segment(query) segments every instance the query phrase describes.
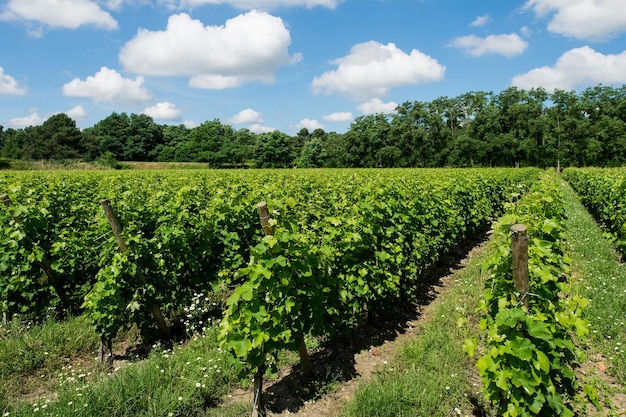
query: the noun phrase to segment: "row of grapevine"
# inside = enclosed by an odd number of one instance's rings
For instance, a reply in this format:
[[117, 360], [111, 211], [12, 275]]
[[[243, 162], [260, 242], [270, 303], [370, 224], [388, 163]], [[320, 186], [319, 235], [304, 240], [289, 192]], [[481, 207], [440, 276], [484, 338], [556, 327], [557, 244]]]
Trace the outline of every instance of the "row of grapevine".
[[281, 349], [300, 350], [303, 334], [331, 339], [338, 334], [351, 331], [365, 315], [388, 312], [401, 301], [410, 300], [419, 284], [421, 271], [501, 213], [504, 202], [509, 201], [514, 194], [522, 192], [538, 177], [538, 170], [473, 170], [410, 171], [372, 172], [366, 181], [359, 175], [303, 187], [310, 194], [293, 194], [287, 199], [271, 197], [267, 203], [273, 210], [273, 234], [267, 236], [253, 248], [249, 265], [238, 271], [237, 276], [245, 279], [228, 300], [224, 318], [221, 323], [220, 335], [223, 345], [240, 365], [242, 379], [254, 373], [256, 381], [266, 370], [275, 371], [276, 355]]
[[[6, 173], [0, 176], [0, 193], [6, 193], [7, 206], [0, 211], [0, 294], [5, 314], [43, 314], [52, 306], [86, 310], [100, 335], [110, 340], [120, 328], [135, 322], [145, 333], [155, 330], [149, 307], [158, 306], [172, 326], [195, 295], [241, 286], [229, 302], [229, 324], [238, 306], [246, 302], [245, 289], [256, 285], [254, 269], [262, 266], [268, 277], [268, 299], [282, 300], [287, 309], [280, 319], [295, 332], [320, 334], [352, 325], [364, 311], [375, 311], [408, 294], [418, 272], [473, 230], [497, 214], [518, 184], [528, 185], [537, 175], [537, 170], [380, 170], [344, 171], [286, 170], [282, 171], [102, 172]], [[264, 238], [255, 211], [256, 203], [266, 200], [278, 225], [274, 238]], [[122, 252], [99, 202], [108, 198], [123, 228], [121, 238], [129, 249]], [[292, 344], [293, 337], [285, 335], [271, 339]], [[235, 335], [230, 346], [243, 353]]]
[[[582, 357], [582, 351], [576, 346], [576, 339], [588, 333], [587, 323], [582, 318], [582, 311], [589, 301], [571, 293], [569, 259], [563, 254], [562, 235], [565, 217], [563, 192], [558, 178], [545, 173], [541, 179], [521, 201], [508, 207], [507, 212], [494, 226], [493, 255], [485, 261], [484, 268], [488, 274], [481, 308], [485, 314], [479, 326], [485, 333], [480, 345], [482, 354], [476, 365], [482, 378], [485, 397], [497, 407], [499, 415], [510, 417], [525, 416], [573, 416], [576, 412], [576, 398], [581, 390], [574, 371]], [[520, 223], [527, 227], [528, 249], [528, 289], [521, 289], [514, 282], [511, 227]], [[465, 347], [472, 356], [479, 343], [474, 340], [468, 340]], [[589, 400], [596, 403], [593, 387], [585, 386], [584, 390]]]
[[563, 174], [563, 178], [569, 182], [578, 195], [582, 202], [594, 217], [607, 231], [606, 235], [622, 253], [626, 255], [626, 170], [619, 168], [567, 168]]

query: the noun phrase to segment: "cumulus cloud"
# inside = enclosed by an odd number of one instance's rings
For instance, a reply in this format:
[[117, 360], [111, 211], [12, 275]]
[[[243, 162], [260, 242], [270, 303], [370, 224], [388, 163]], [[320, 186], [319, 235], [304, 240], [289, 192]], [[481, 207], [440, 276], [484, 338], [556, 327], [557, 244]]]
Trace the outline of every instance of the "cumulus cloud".
[[350, 112], [337, 112], [331, 114], [322, 116], [322, 119], [331, 122], [349, 122], [353, 120], [354, 119], [354, 115]]
[[184, 122], [183, 120], [183, 125], [189, 129], [195, 128], [195, 127], [199, 126], [199, 123], [196, 122], [191, 120], [185, 120]]
[[107, 102], [131, 104], [135, 104], [147, 101], [152, 99], [152, 93], [143, 87], [144, 78], [139, 76], [134, 79], [124, 78], [116, 71], [103, 66], [94, 76], [87, 77], [84, 81], [76, 78], [63, 86], [63, 94], [70, 97], [86, 97], [90, 98], [95, 102]]
[[23, 20], [36, 22], [53, 27], [57, 27], [73, 29], [86, 25], [92, 25], [102, 29], [113, 30], [118, 28], [118, 23], [109, 13], [101, 9], [95, 1], [87, 0], [31, 0], [27, 1], [23, 0], [9, 0], [4, 7], [0, 15], [0, 20]]
[[391, 113], [396, 111], [398, 104], [392, 101], [386, 103], [381, 100], [377, 98], [374, 98], [357, 106], [358, 110], [362, 112], [365, 115], [381, 113]]
[[165, 76], [191, 76], [190, 87], [218, 89], [237, 87], [243, 82], [252, 80], [272, 83], [277, 69], [300, 59], [299, 55], [290, 56], [288, 50], [291, 40], [290, 34], [281, 18], [253, 10], [228, 20], [221, 26], [204, 26], [200, 20], [193, 19], [187, 14], [183, 13], [170, 16], [166, 29], [161, 31], [139, 30], [135, 37], [122, 47], [119, 58], [124, 69], [135, 74]]
[[174, 7], [193, 7], [208, 4], [227, 4], [236, 8], [249, 10], [250, 9], [261, 9], [265, 10], [280, 7], [290, 7], [303, 6], [309, 8], [319, 6], [333, 9], [344, 0], [164, 0], [164, 2]]
[[515, 76], [512, 81], [512, 85], [525, 89], [529, 89], [533, 87], [543, 87], [547, 90], [552, 91], [557, 88], [565, 90], [571, 90], [577, 87], [586, 87], [598, 84], [626, 84], [626, 51], [619, 54], [609, 54], [605, 55], [588, 46], [569, 50], [559, 58], [553, 66], [546, 66], [534, 69], [526, 73]]
[[66, 115], [75, 121], [80, 121], [86, 119], [88, 115], [84, 108], [79, 105], [69, 110], [64, 112]]
[[231, 124], [236, 124], [257, 123], [263, 123], [264, 121], [260, 112], [256, 111], [251, 108], [248, 108], [241, 111], [237, 114], [227, 119], [227, 122]]
[[269, 133], [277, 130], [277, 129], [267, 126], [263, 125], [259, 123], [255, 123], [251, 125], [248, 128], [251, 132], [259, 134], [264, 133]]
[[5, 73], [4, 74], [4, 69], [0, 66], [0, 95], [22, 95], [26, 94], [26, 88], [22, 86], [11, 76]]
[[324, 129], [324, 126], [316, 120], [312, 119], [305, 118], [305, 119], [300, 120], [300, 122], [295, 125], [294, 128], [298, 130], [305, 128], [310, 131], [313, 131], [317, 129]]
[[472, 22], [471, 22], [470, 26], [474, 27], [478, 27], [486, 25], [489, 21], [490, 19], [489, 15], [482, 15], [484, 16], [479, 16]]
[[181, 119], [182, 114], [182, 110], [175, 105], [171, 103], [167, 102], [160, 102], [152, 106], [144, 109], [143, 113], [151, 117], [156, 120], [160, 120], [177, 121]]
[[360, 99], [366, 99], [384, 96], [392, 88], [405, 85], [426, 83], [443, 79], [446, 68], [431, 57], [414, 48], [409, 55], [398, 48], [392, 43], [385, 45], [375, 41], [370, 41], [352, 46], [349, 54], [332, 62], [338, 66], [337, 70], [325, 72], [320, 77], [314, 77], [311, 86], [314, 94], [331, 94], [336, 92]]
[[34, 111], [29, 115], [24, 117], [11, 119], [8, 121], [8, 125], [14, 128], [25, 128], [25, 127], [41, 125], [46, 119], [45, 117], [40, 115], [38, 112]]
[[523, 8], [533, 10], [538, 17], [551, 16], [548, 25], [548, 31], [562, 35], [580, 39], [595, 40], [602, 40], [626, 31], [626, 9], [622, 0], [527, 0]]
[[465, 36], [454, 38], [450, 46], [462, 49], [468, 54], [477, 57], [489, 54], [499, 54], [507, 57], [511, 57], [522, 54], [528, 48], [528, 43], [522, 39], [518, 34], [503, 34], [501, 35], [490, 35], [485, 38], [482, 38], [472, 35]]

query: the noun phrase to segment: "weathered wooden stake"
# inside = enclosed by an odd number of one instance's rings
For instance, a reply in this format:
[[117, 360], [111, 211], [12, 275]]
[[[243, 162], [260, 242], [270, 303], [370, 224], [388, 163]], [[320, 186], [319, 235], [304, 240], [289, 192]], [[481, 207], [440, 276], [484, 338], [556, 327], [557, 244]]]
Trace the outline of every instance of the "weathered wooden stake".
[[[36, 262], [43, 270], [47, 277], [48, 281], [55, 291], [60, 299], [66, 311], [71, 315], [77, 313], [78, 309], [74, 307], [63, 287], [56, 278], [56, 276], [44, 254], [43, 258], [40, 262]], [[10, 197], [6, 194], [1, 194], [0, 199], [6, 208], [10, 207], [12, 204]], [[19, 219], [14, 217], [14, 222], [19, 223]]]
[[6, 194], [2, 194], [1, 196], [0, 194], [0, 199], [3, 203], [6, 206], [4, 207], [8, 207], [11, 205], [11, 201], [9, 196]]
[[257, 204], [257, 209], [263, 230], [265, 236], [273, 236], [273, 229], [270, 223], [270, 217], [268, 208], [267, 203], [263, 201]]
[[3, 308], [2, 321], [2, 325], [6, 327], [8, 323], [7, 314], [7, 309], [8, 309], [6, 301], [3, 301]]
[[[128, 249], [121, 234], [122, 228], [114, 212], [110, 202], [108, 199], [104, 199], [100, 202], [103, 209], [120, 248], [125, 253]], [[170, 338], [170, 331], [166, 323], [163, 315], [158, 305], [148, 300], [147, 303], [153, 315], [160, 333], [163, 337]], [[147, 281], [141, 270], [137, 267], [135, 275], [135, 279], [143, 286], [147, 285]]]
[[299, 354], [302, 367], [305, 376], [309, 378], [313, 376], [313, 369], [303, 336], [300, 332], [296, 336], [300, 344], [299, 347]]
[[263, 367], [255, 373], [254, 378], [254, 388], [253, 386], [254, 393], [254, 397], [253, 408], [251, 416], [254, 417], [264, 417], [266, 414], [262, 404], [262, 389], [263, 381], [264, 367]]
[[101, 341], [100, 346], [98, 352], [98, 358], [100, 363], [110, 367], [113, 364], [114, 358], [112, 347], [112, 341], [101, 336]]
[[528, 295], [529, 287], [528, 254], [528, 241], [527, 226], [520, 224], [516, 224], [511, 227], [512, 235], [512, 250], [513, 274], [515, 287], [520, 291], [522, 299], [520, 300], [527, 309], [529, 305]]

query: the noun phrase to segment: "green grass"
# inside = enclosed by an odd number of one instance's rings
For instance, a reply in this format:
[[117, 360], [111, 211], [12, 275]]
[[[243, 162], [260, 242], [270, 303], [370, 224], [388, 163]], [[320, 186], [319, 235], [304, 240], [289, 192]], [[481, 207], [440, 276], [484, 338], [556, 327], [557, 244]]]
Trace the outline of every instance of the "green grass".
[[24, 395], [33, 395], [37, 392], [47, 391], [51, 386], [55, 385], [59, 377], [74, 359], [80, 357], [93, 357], [99, 343], [99, 339], [85, 318], [72, 318], [62, 322], [58, 322], [51, 320], [35, 325], [15, 320], [0, 328], [0, 410], [6, 410], [12, 402]]
[[482, 293], [484, 281], [481, 271], [481, 264], [491, 250], [487, 249], [477, 257], [471, 259], [467, 266], [454, 278], [454, 283], [435, 303], [429, 319], [420, 325], [418, 332], [419, 336], [403, 344], [396, 358], [380, 371], [372, 382], [361, 386], [353, 399], [343, 408], [343, 415], [347, 417], [424, 416], [439, 417], [470, 414], [477, 405], [482, 403], [482, 396], [474, 368], [474, 361], [466, 355], [463, 349], [463, 341], [477, 331], [477, 323], [479, 316], [474, 311]]
[[620, 261], [620, 257], [611, 243], [604, 238], [602, 231], [581, 204], [569, 186], [564, 185], [567, 204], [567, 231], [565, 235], [567, 252], [571, 259], [574, 279], [574, 289], [591, 301], [585, 312], [585, 318], [590, 322], [590, 345], [591, 353], [599, 352], [610, 364], [609, 371], [624, 387], [626, 384], [626, 265]]
[[172, 349], [163, 349], [158, 346], [154, 348], [149, 358], [140, 362], [126, 365], [107, 374], [86, 375], [73, 373], [71, 377], [65, 378], [58, 388], [55, 401], [43, 400], [28, 404], [17, 404], [4, 411], [5, 415], [28, 416], [40, 416], [42, 411], [51, 416], [126, 416], [130, 417], [151, 416], [204, 416], [207, 409], [218, 403], [236, 381], [236, 372], [230, 364], [225, 353], [217, 347], [216, 332], [215, 328], [210, 328], [204, 335], [193, 338], [183, 346], [176, 346]]

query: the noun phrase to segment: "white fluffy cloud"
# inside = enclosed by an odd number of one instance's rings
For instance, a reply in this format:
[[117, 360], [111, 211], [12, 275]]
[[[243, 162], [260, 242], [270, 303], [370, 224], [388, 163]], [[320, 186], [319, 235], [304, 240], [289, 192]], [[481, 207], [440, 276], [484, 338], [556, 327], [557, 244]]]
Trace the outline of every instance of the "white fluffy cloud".
[[349, 112], [337, 112], [331, 114], [322, 116], [322, 119], [331, 122], [348, 122], [353, 121], [354, 117], [353, 113]]
[[4, 69], [0, 66], [0, 95], [22, 95], [26, 94], [26, 88], [22, 86], [11, 76], [5, 73], [4, 74]]
[[235, 87], [246, 81], [255, 80], [265, 82], [273, 81], [276, 70], [299, 59], [298, 55], [291, 57], [287, 51], [291, 41], [290, 34], [281, 18], [254, 10], [228, 20], [221, 26], [208, 26], [184, 13], [170, 16], [166, 29], [161, 31], [150, 31], [146, 29], [140, 29], [135, 37], [124, 45], [120, 53], [120, 61], [125, 70], [136, 74], [164, 76], [191, 76], [190, 87], [219, 89]]
[[318, 77], [314, 77], [311, 86], [314, 94], [331, 94], [337, 92], [359, 99], [366, 99], [384, 96], [392, 88], [405, 85], [426, 83], [443, 79], [446, 68], [431, 57], [424, 54], [415, 48], [408, 54], [398, 48], [392, 43], [385, 45], [375, 41], [370, 41], [353, 46], [349, 54], [332, 62], [338, 66], [336, 70], [326, 72]]
[[478, 27], [483, 26], [488, 23], [490, 19], [489, 15], [482, 15], [484, 16], [479, 16], [469, 25], [473, 27]]
[[556, 88], [567, 90], [571, 90], [577, 87], [586, 87], [598, 84], [626, 84], [626, 51], [614, 55], [610, 54], [605, 55], [596, 51], [588, 46], [569, 50], [561, 56], [553, 66], [546, 66], [534, 69], [526, 73], [515, 76], [512, 81], [512, 85], [527, 89], [534, 87], [543, 87], [550, 91]]
[[324, 126], [316, 120], [312, 119], [305, 118], [306, 119], [299, 120], [301, 121], [294, 126], [295, 130], [299, 130], [305, 128], [310, 131], [313, 131], [317, 129], [324, 129]]
[[374, 98], [357, 106], [358, 110], [360, 110], [365, 115], [381, 113], [391, 113], [396, 111], [398, 104], [393, 101], [386, 103], [381, 100], [377, 98]]
[[259, 134], [264, 133], [269, 133], [274, 131], [278, 129], [263, 125], [259, 123], [255, 123], [251, 125], [248, 128], [251, 132]]
[[623, 0], [528, 0], [523, 7], [527, 9], [532, 9], [538, 17], [544, 17], [550, 14], [550, 21], [547, 29], [551, 32], [580, 39], [600, 40], [626, 31], [626, 8]]
[[144, 109], [143, 113], [151, 117], [156, 120], [177, 121], [181, 119], [182, 114], [182, 110], [175, 105], [171, 103], [167, 102], [160, 102], [152, 106]]
[[82, 106], [78, 105], [71, 109], [65, 112], [64, 112], [67, 116], [76, 121], [80, 121], [86, 119], [88, 115], [84, 108]]
[[74, 29], [84, 25], [91, 25], [108, 30], [113, 30], [118, 28], [117, 21], [107, 12], [101, 9], [97, 2], [89, 0], [9, 0], [4, 7], [0, 15], [0, 20], [20, 20], [33, 21], [53, 27], [58, 27]]
[[63, 94], [70, 97], [86, 97], [90, 98], [95, 102], [109, 102], [118, 103], [135, 104], [147, 101], [152, 98], [152, 93], [143, 87], [144, 78], [140, 76], [136, 77], [134, 80], [122, 77], [117, 71], [110, 69], [106, 67], [102, 67], [94, 76], [87, 77], [84, 81], [76, 78], [63, 86]]
[[451, 46], [464, 50], [467, 54], [478, 57], [488, 54], [499, 54], [508, 57], [519, 55], [525, 51], [529, 44], [516, 34], [503, 34], [501, 35], [490, 35], [484, 38], [471, 35], [454, 38], [450, 45]]
[[237, 124], [258, 123], [263, 123], [264, 121], [260, 112], [256, 111], [251, 108], [248, 108], [241, 111], [237, 114], [227, 119], [227, 122], [231, 124]]
[[47, 119], [43, 116], [39, 115], [39, 113], [35, 111], [28, 116], [17, 118], [10, 119], [8, 122], [8, 125], [14, 128], [24, 128], [30, 126], [35, 126], [40, 125]]
[[[57, 113], [52, 113], [45, 115], [39, 114], [36, 109], [32, 109], [29, 115], [24, 117], [10, 119], [7, 124], [14, 128], [23, 128], [31, 126], [37, 126], [43, 124], [48, 118]], [[73, 108], [63, 112], [69, 117], [76, 121], [84, 120], [87, 116], [87, 113], [82, 106], [76, 106]]]
[[291, 7], [302, 6], [309, 8], [320, 6], [333, 9], [344, 0], [164, 0], [164, 2], [174, 7], [191, 7], [209, 4], [227, 4], [240, 9], [261, 9], [265, 10], [285, 6]]

